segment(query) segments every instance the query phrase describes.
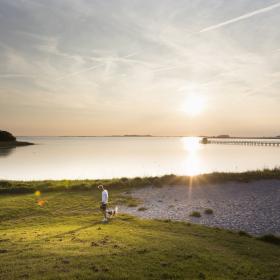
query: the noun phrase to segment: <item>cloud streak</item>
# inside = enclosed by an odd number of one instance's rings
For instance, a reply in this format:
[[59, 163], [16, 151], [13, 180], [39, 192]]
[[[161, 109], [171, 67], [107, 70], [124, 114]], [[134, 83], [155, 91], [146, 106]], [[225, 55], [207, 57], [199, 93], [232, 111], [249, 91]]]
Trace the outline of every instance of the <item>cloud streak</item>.
[[[82, 74], [96, 69], [101, 67], [106, 66], [107, 67], [106, 71], [108, 72], [110, 70], [111, 64], [111, 62], [115, 59], [105, 58], [107, 59], [102, 59], [105, 61], [100, 63], [85, 69], [75, 72], [62, 76], [56, 79], [55, 81], [61, 81], [68, 78]], [[138, 53], [133, 53], [128, 55], [127, 55], [123, 57], [120, 57], [120, 59], [126, 59], [132, 57], [133, 57]]]
[[227, 25], [237, 22], [242, 20], [247, 19], [260, 14], [265, 13], [272, 10], [280, 7], [280, 2], [270, 6], [260, 9], [254, 11], [243, 15], [226, 21], [207, 27], [199, 31], [199, 33], [202, 33], [220, 28]]
[[10, 79], [17, 78], [32, 78], [36, 77], [34, 75], [20, 74], [0, 74], [0, 79], [8, 79], [12, 78]]

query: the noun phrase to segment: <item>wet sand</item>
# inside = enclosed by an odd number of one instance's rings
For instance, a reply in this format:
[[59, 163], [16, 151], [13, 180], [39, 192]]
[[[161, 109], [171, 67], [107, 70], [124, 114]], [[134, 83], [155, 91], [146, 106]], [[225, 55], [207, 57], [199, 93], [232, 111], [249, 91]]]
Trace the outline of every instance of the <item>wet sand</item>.
[[[154, 187], [150, 186], [132, 191], [130, 195], [141, 200], [142, 204], [135, 207], [122, 207], [119, 209], [123, 212], [135, 215], [144, 218], [170, 219], [174, 220], [185, 221], [234, 230], [241, 230], [255, 235], [270, 234], [280, 235], [280, 180], [262, 180], [247, 183], [233, 182], [205, 185], [201, 185], [192, 187], [179, 185], [175, 186]], [[200, 218], [190, 217], [191, 211], [198, 211], [202, 214]], [[208, 208], [213, 209], [213, 215], [203, 213]], [[143, 211], [138, 210], [142, 207], [147, 209]]]

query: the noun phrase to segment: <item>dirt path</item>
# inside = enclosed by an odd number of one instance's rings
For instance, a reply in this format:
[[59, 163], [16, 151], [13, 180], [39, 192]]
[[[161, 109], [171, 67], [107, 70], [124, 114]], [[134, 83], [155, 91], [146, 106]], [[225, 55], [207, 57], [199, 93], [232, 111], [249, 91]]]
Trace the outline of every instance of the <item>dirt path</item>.
[[[269, 233], [280, 234], [280, 180], [262, 180], [248, 183], [233, 182], [192, 187], [182, 186], [147, 187], [136, 190], [130, 193], [134, 197], [140, 199], [143, 203], [136, 207], [121, 207], [120, 211], [146, 218], [153, 218], [189, 221], [196, 223], [236, 230], [242, 230], [256, 235]], [[191, 211], [198, 211], [202, 214], [200, 218], [190, 217]], [[203, 212], [208, 208], [213, 209], [213, 215], [208, 215]], [[142, 207], [147, 209], [143, 211], [138, 210]]]

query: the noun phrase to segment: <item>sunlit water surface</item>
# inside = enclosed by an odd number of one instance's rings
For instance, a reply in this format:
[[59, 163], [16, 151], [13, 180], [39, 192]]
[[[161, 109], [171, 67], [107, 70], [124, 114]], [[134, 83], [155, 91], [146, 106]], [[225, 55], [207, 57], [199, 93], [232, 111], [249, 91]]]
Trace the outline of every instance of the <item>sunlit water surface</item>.
[[128, 177], [143, 176], [157, 176], [166, 174], [191, 175], [216, 171], [227, 171], [236, 172], [275, 167], [280, 165], [280, 147], [252, 146], [211, 144], [205, 145], [199, 143], [199, 138], [175, 137], [22, 137], [18, 139], [33, 142], [37, 145], [8, 149], [0, 149], [0, 179], [30, 180], [41, 179], [70, 179]]

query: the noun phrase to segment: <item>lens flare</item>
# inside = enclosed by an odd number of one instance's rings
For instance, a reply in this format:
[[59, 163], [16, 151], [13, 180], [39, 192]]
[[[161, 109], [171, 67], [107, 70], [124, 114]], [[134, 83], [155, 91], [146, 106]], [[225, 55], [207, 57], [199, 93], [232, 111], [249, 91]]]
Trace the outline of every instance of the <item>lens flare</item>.
[[41, 192], [40, 191], [36, 191], [35, 194], [35, 196], [39, 197], [41, 194]]
[[43, 207], [45, 205], [46, 201], [42, 200], [38, 200], [37, 203], [40, 207]]

